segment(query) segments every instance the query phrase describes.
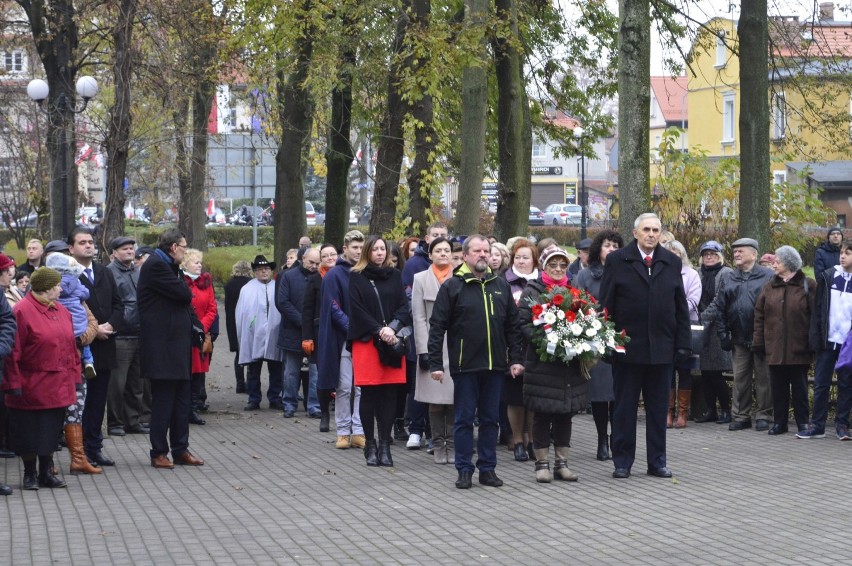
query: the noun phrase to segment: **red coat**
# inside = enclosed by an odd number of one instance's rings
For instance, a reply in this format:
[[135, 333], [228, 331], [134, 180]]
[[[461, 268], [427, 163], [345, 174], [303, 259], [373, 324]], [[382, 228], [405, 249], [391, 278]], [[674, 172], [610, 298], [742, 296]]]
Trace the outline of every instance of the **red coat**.
[[[80, 355], [75, 342], [71, 315], [64, 306], [56, 302], [50, 308], [40, 303], [30, 293], [13, 308], [18, 328], [13, 351], [6, 360], [3, 388], [6, 392], [5, 402], [8, 407], [23, 410], [40, 410], [66, 407], [76, 402], [75, 385], [81, 382], [81, 368]], [[21, 395], [14, 394], [17, 389]]]
[[[211, 274], [203, 273], [194, 281], [184, 274], [184, 279], [192, 294], [192, 307], [205, 332], [209, 332], [211, 327], [217, 316], [217, 303], [215, 298]], [[192, 364], [191, 369], [192, 373], [206, 373], [209, 369], [211, 355], [202, 356], [198, 348], [192, 347]]]

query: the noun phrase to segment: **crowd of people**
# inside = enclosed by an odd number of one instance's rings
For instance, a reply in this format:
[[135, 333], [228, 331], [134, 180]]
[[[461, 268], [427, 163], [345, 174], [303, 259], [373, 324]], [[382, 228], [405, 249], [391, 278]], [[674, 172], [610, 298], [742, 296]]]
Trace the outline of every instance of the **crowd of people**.
[[[636, 454], [637, 415], [641, 397], [646, 417], [647, 474], [671, 478], [666, 451], [666, 429], [686, 427], [689, 420], [780, 435], [788, 432], [791, 403], [797, 438], [824, 438], [830, 385], [837, 374], [836, 438], [849, 441], [850, 371], [834, 368], [852, 326], [852, 244], [834, 227], [818, 251], [815, 278], [805, 276], [799, 251], [787, 245], [759, 258], [759, 242], [747, 237], [731, 242], [733, 264], [727, 266], [722, 243], [712, 240], [701, 244], [695, 268], [684, 246], [651, 213], [638, 216], [630, 243], [610, 229], [578, 243], [576, 258], [551, 239], [512, 238], [504, 244], [482, 234], [450, 239], [446, 225], [433, 222], [422, 237], [398, 242], [352, 230], [340, 242], [314, 246], [306, 236], [287, 255], [281, 270], [263, 255], [236, 263], [224, 287], [225, 327], [234, 364], [236, 392], [246, 395], [245, 411], [262, 410], [262, 366], [267, 368], [266, 406], [292, 419], [301, 409], [324, 432], [335, 431], [337, 449], [361, 448], [367, 466], [394, 466], [391, 445], [429, 452], [435, 464], [454, 464], [459, 490], [471, 488], [476, 470], [479, 484], [498, 488], [497, 446], [505, 443], [515, 461], [533, 461], [536, 482], [578, 481], [568, 464], [574, 414], [591, 411], [597, 433], [597, 460], [614, 462], [613, 478], [630, 478]], [[125, 235], [109, 242], [110, 263], [98, 264], [91, 230], [77, 226], [65, 241], [29, 242], [24, 266], [0, 253], [0, 359], [4, 360], [0, 425], [0, 456], [22, 458], [24, 490], [66, 487], [52, 459], [59, 442], [69, 447], [72, 473], [100, 474], [115, 462], [103, 452], [103, 424], [109, 435], [148, 434], [154, 468], [205, 464], [188, 450], [190, 425], [206, 425], [206, 380], [220, 319], [212, 279], [198, 250], [188, 249], [186, 238], [176, 228], [164, 231], [156, 248], [142, 247]], [[553, 287], [585, 291], [630, 338], [623, 352], [609, 353], [588, 368], [577, 361], [544, 361], [533, 342], [533, 306]], [[691, 411], [694, 382], [700, 378], [704, 411]], [[815, 360], [813, 409], [808, 402], [808, 374]]]

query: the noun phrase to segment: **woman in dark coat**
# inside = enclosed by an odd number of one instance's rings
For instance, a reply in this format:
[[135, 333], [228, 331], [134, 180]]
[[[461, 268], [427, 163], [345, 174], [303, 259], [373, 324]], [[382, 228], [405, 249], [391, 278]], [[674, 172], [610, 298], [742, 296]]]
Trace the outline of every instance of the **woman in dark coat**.
[[816, 282], [801, 271], [802, 261], [798, 252], [790, 246], [782, 246], [775, 251], [774, 276], [763, 288], [758, 296], [755, 306], [752, 351], [759, 356], [764, 356], [767, 363], [773, 402], [774, 424], [768, 432], [769, 436], [787, 433], [791, 396], [791, 390], [794, 415], [799, 431], [805, 430], [809, 422], [809, 407], [807, 377], [809, 367], [813, 360], [813, 354], [810, 350], [808, 336], [811, 315], [813, 311]]
[[[532, 304], [539, 302], [539, 297], [551, 284], [570, 288], [567, 271], [570, 260], [568, 254], [563, 250], [556, 248], [548, 251], [542, 258], [543, 272], [540, 279], [529, 282], [518, 303], [519, 316], [526, 345], [526, 350], [523, 393], [525, 406], [534, 413], [532, 434], [536, 460], [535, 464], [536, 482], [549, 483], [553, 477], [566, 481], [577, 481], [579, 477], [568, 469], [567, 461], [571, 435], [573, 414], [585, 408], [587, 404], [588, 381], [581, 374], [578, 361], [574, 360], [567, 366], [560, 362], [541, 362], [535, 346], [531, 341], [534, 327], [532, 321]], [[549, 451], [552, 438], [555, 446], [555, 463], [552, 477], [549, 464]]]
[[[302, 349], [311, 364], [317, 365], [317, 338], [319, 334], [320, 306], [320, 293], [322, 281], [326, 274], [336, 264], [338, 253], [334, 245], [324, 242], [320, 247], [320, 268], [308, 278], [302, 308]], [[320, 421], [319, 428], [320, 432], [329, 432], [331, 394], [334, 389], [324, 389], [317, 385], [317, 395], [320, 406]]]
[[[53, 453], [58, 435], [62, 427], [67, 406], [76, 403], [76, 386], [81, 380], [81, 363], [75, 340], [71, 315], [59, 302], [61, 275], [55, 270], [44, 267], [34, 271], [31, 280], [31, 291], [14, 309], [17, 331], [12, 352], [6, 359], [3, 386], [9, 415], [11, 448], [21, 457], [24, 465], [23, 490], [37, 490], [41, 487], [54, 488], [66, 488], [66, 483], [55, 475], [53, 467]], [[36, 475], [36, 456], [39, 470]]]
[[176, 464], [203, 466], [204, 461], [189, 453], [189, 429], [191, 354], [193, 342], [199, 343], [200, 324], [191, 307], [192, 293], [180, 275], [179, 266], [187, 246], [185, 236], [176, 229], [168, 229], [161, 234], [159, 246], [141, 267], [138, 285], [138, 300], [140, 316], [140, 356], [142, 377], [151, 381], [152, 411], [150, 423], [151, 461], [153, 467], [171, 469], [175, 465], [166, 457], [170, 449]]
[[[347, 339], [351, 346], [353, 364], [354, 384], [361, 388], [360, 415], [366, 441], [364, 452], [367, 466], [393, 466], [390, 451], [391, 436], [396, 408], [398, 389], [406, 384], [405, 355], [399, 358], [397, 366], [381, 355], [378, 348], [378, 340], [393, 346], [398, 340], [396, 334], [400, 329], [411, 326], [412, 319], [400, 271], [392, 267], [384, 239], [377, 236], [369, 236], [365, 242], [360, 259], [351, 269], [350, 284], [350, 321]], [[379, 441], [378, 450], [374, 433], [374, 419], [379, 425]]]
[[[706, 408], [703, 414], [695, 418], [696, 423], [715, 422], [719, 424], [726, 424], [731, 422], [730, 408], [731, 404], [730, 390], [723, 373], [732, 369], [731, 353], [722, 349], [717, 333], [713, 330], [718, 314], [714, 300], [721, 280], [725, 273], [732, 271], [730, 267], [724, 266], [723, 246], [718, 242], [712, 240], [704, 243], [700, 249], [699, 272], [702, 288], [702, 292], [698, 307], [701, 325], [704, 327], [702, 348], [699, 359], [703, 392]], [[718, 398], [719, 408], [718, 413], [716, 403]]]
[[249, 261], [241, 260], [234, 264], [229, 281], [224, 285], [224, 301], [226, 324], [230, 352], [235, 352], [234, 367], [236, 382], [235, 393], [246, 393], [245, 376], [245, 367], [239, 364], [239, 342], [237, 337], [236, 320], [236, 307], [242, 287], [254, 277]]
[[[611, 459], [611, 454], [609, 444], [608, 425], [612, 420], [614, 396], [613, 386], [612, 365], [606, 361], [600, 360], [590, 371], [590, 378], [588, 394], [598, 437], [597, 460], [604, 461]], [[598, 233], [593, 240], [589, 248], [588, 265], [587, 269], [582, 269], [572, 281], [575, 287], [586, 291], [596, 299], [600, 299], [600, 286], [607, 255], [616, 249], [623, 247], [623, 239], [618, 232], [611, 230], [605, 230]]]

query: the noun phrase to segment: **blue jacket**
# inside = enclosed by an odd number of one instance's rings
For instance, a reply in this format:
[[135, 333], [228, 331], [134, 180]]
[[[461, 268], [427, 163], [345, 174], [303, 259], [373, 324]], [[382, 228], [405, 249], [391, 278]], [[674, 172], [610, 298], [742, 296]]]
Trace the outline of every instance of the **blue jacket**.
[[298, 266], [281, 274], [275, 302], [278, 310], [283, 317], [279, 329], [278, 347], [287, 352], [301, 353], [302, 331], [302, 306], [307, 282], [312, 273], [303, 267]]
[[318, 374], [317, 389], [334, 389], [338, 386], [341, 351], [345, 344], [349, 326], [349, 280], [351, 264], [342, 256], [337, 259], [336, 265], [326, 274], [322, 281], [320, 293], [320, 321], [317, 342], [317, 366]]
[[827, 241], [820, 244], [815, 253], [814, 268], [814, 274], [817, 275], [824, 273], [827, 269], [832, 268], [839, 264], [840, 252], [840, 247], [832, 245]]

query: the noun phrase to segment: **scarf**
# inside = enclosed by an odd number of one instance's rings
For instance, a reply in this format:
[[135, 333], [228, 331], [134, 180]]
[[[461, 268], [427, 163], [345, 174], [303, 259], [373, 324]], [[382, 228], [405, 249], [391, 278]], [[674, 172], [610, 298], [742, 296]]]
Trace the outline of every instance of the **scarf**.
[[442, 284], [452, 273], [452, 264], [450, 263], [443, 267], [444, 268], [439, 267], [433, 263], [431, 267], [433, 273], [436, 277], [439, 283]]
[[567, 286], [569, 281], [567, 275], [560, 280], [555, 280], [549, 276], [546, 272], [542, 271], [541, 275], [541, 279], [544, 284], [548, 287], [555, 285], [560, 286]]
[[325, 265], [321, 265], [318, 271], [322, 279], [323, 278], [324, 278], [326, 274], [331, 268], [331, 267]]
[[716, 276], [723, 266], [721, 262], [713, 266], [701, 266], [702, 273], [706, 275], [705, 280], [702, 284], [701, 304], [708, 305], [711, 303], [715, 296], [716, 292], [715, 288], [716, 280]]
[[189, 272], [183, 271], [184, 275], [194, 281], [199, 278], [201, 274], [193, 274]]
[[528, 281], [538, 280], [538, 269], [536, 268], [529, 274], [523, 274], [517, 271], [513, 266], [511, 270], [518, 278], [522, 278]]

